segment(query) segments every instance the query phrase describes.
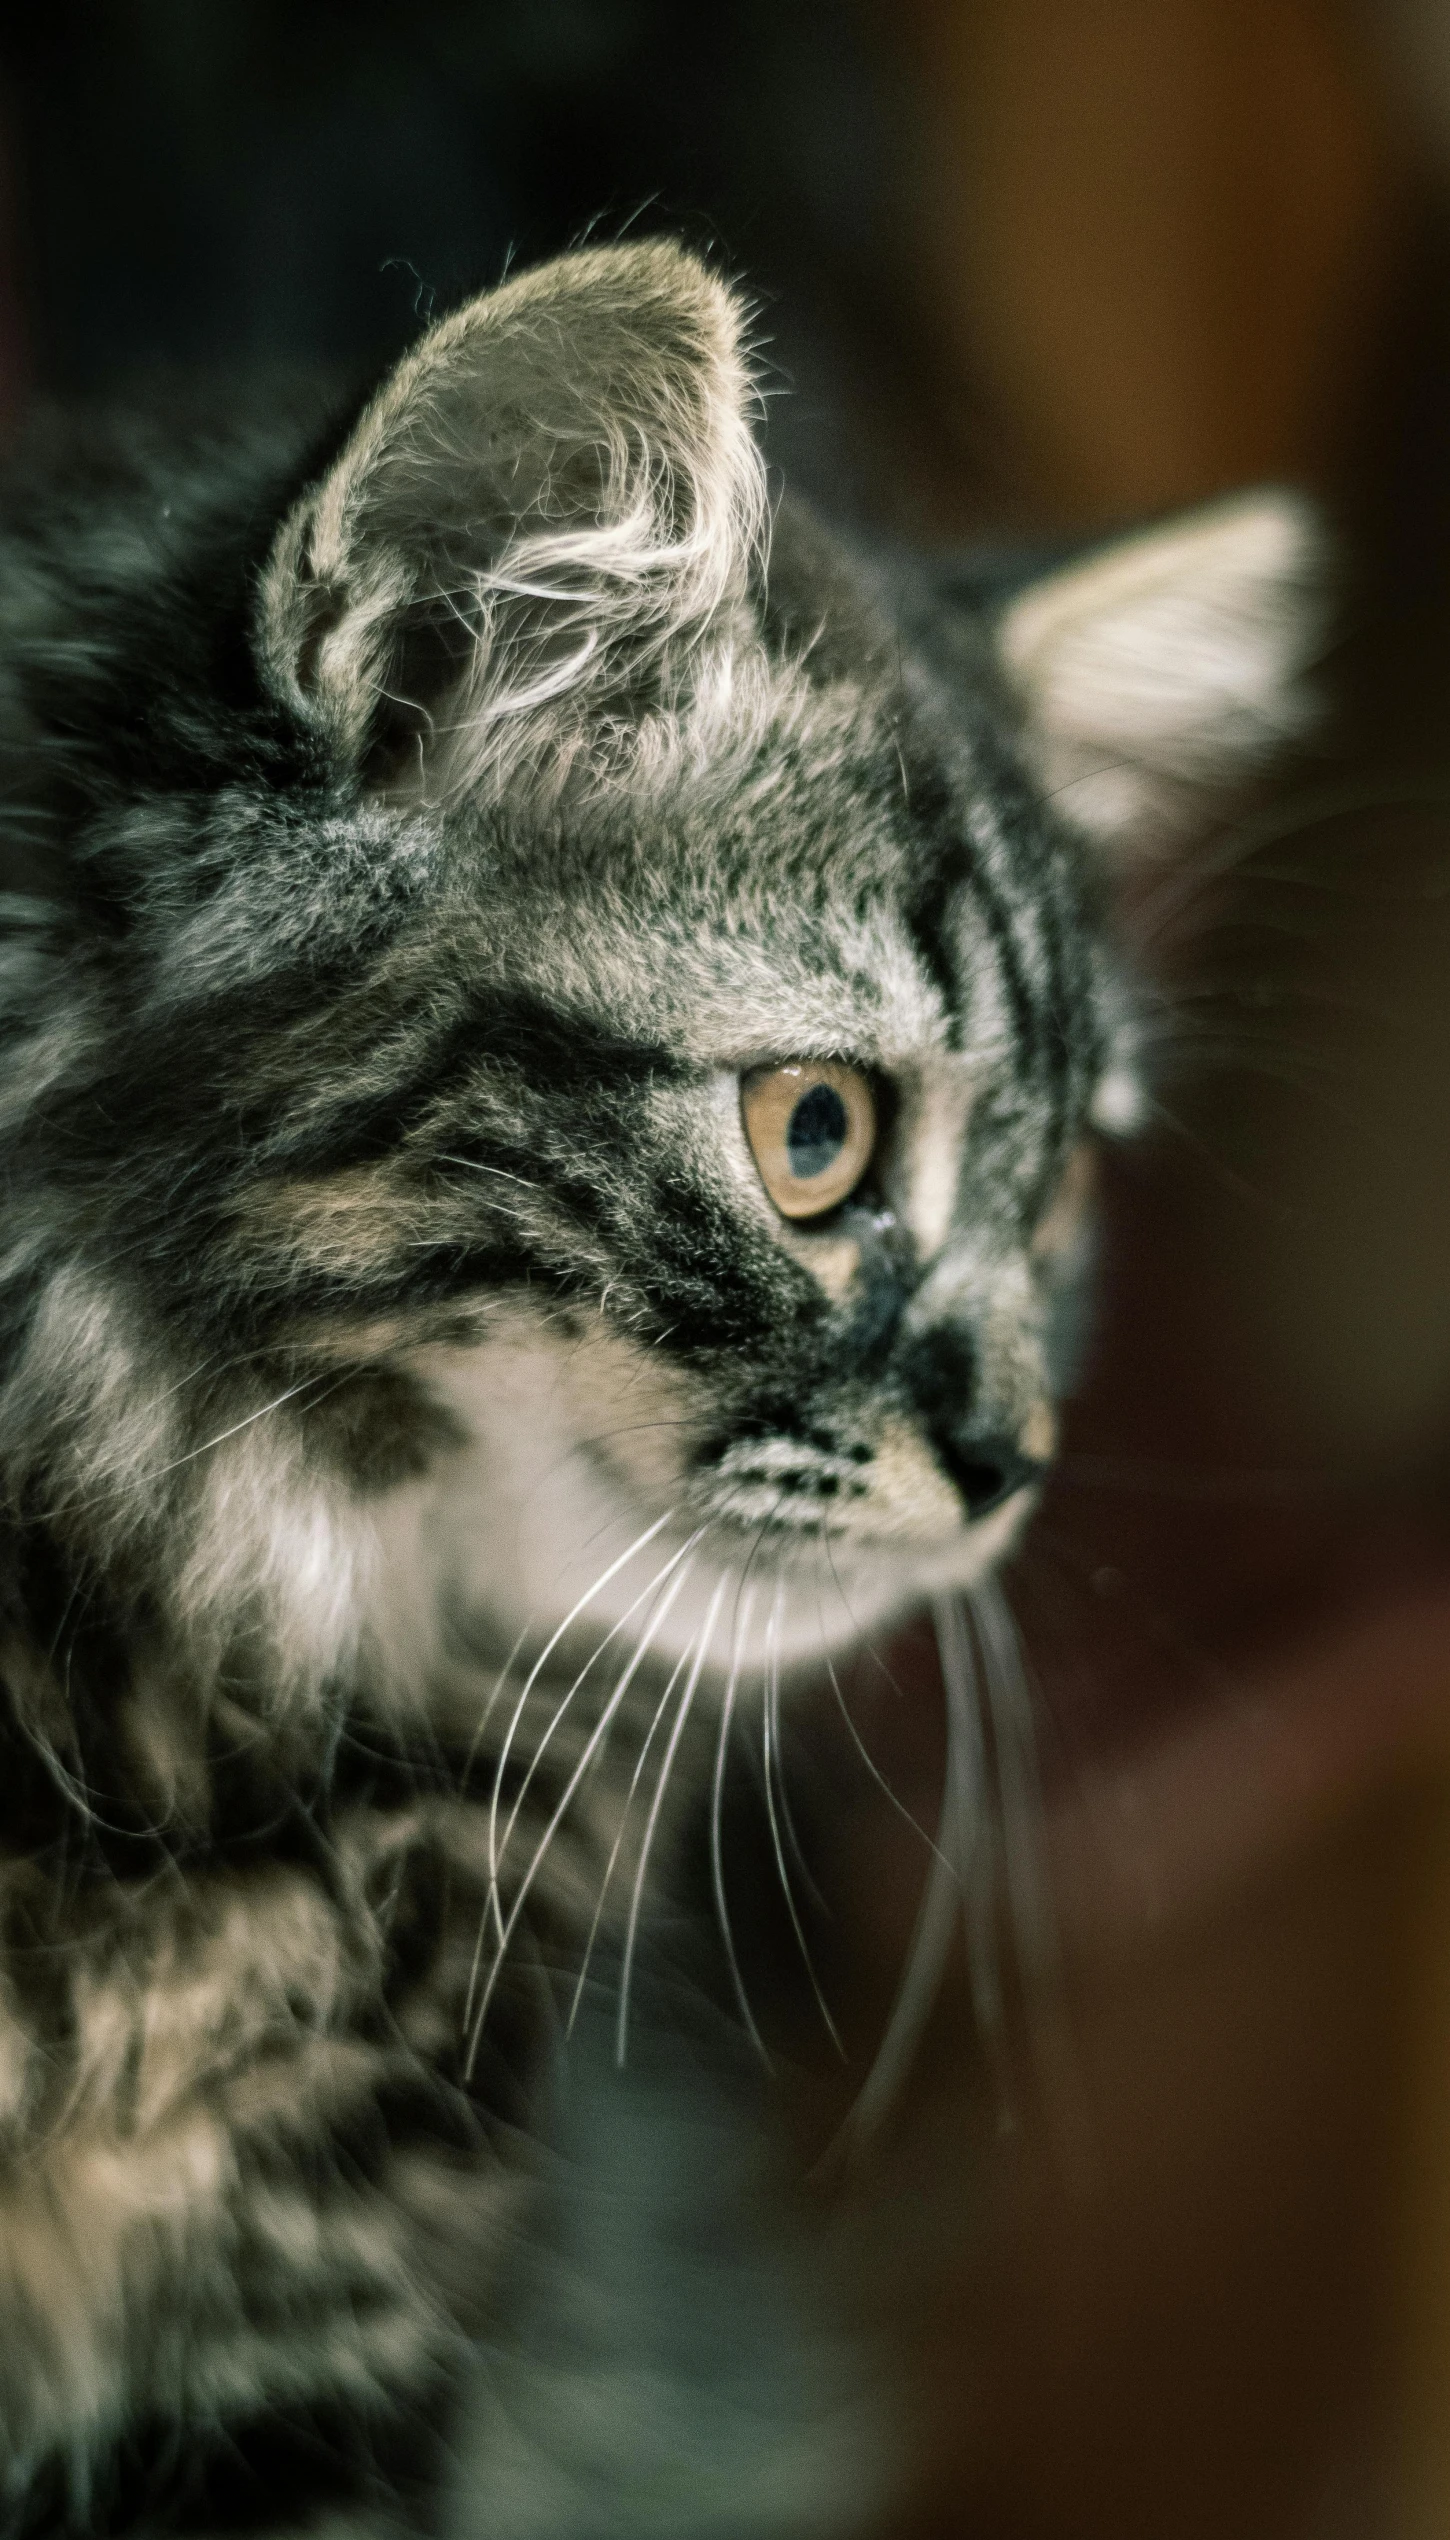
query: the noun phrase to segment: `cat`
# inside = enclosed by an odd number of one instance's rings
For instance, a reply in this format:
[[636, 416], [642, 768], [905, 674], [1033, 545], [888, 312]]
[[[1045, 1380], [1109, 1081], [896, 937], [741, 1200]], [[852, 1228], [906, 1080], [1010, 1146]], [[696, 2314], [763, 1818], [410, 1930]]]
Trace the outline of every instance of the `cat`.
[[528, 2224], [542, 2059], [595, 1947], [617, 1970], [622, 2031], [644, 1900], [672, 1885], [736, 1718], [869, 1630], [985, 1579], [1017, 1539], [1052, 1454], [1065, 1334], [1085, 1255], [1092, 1140], [1133, 1115], [1132, 1010], [1109, 945], [1110, 867], [1169, 842], [1196, 794], [1243, 776], [1298, 728], [1323, 579], [1313, 520], [1290, 495], [1256, 494], [1120, 543], [978, 611], [927, 565], [855, 557], [791, 503], [768, 504], [740, 295], [674, 243], [591, 248], [521, 274], [434, 324], [364, 405], [327, 425], [296, 409], [47, 421], [9, 474], [0, 515], [0, 729], [9, 871], [0, 954], [5, 1211], [0, 1259], [0, 2496], [6, 2533], [431, 2528], [450, 2409]]

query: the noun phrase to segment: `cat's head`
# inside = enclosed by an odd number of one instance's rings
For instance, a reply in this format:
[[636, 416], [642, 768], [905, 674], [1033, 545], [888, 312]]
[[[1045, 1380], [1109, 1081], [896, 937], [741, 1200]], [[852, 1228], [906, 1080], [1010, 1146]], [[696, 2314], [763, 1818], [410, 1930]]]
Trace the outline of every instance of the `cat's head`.
[[[547, 1624], [637, 1536], [656, 1566], [694, 1537], [711, 1572], [789, 1577], [834, 1634], [926, 1590], [970, 1581], [1011, 1542], [1050, 1458], [1087, 1223], [1094, 1124], [1125, 1112], [1122, 1001], [1098, 933], [1113, 853], [1164, 836], [1189, 794], [1231, 778], [1294, 726], [1312, 607], [1312, 534], [1292, 501], [1264, 496], [1139, 539], [1033, 587], [993, 620], [937, 601], [924, 577], [857, 567], [787, 507], [770, 524], [736, 298], [686, 254], [658, 242], [579, 254], [518, 278], [435, 327], [270, 523], [263, 494], [201, 485], [114, 569], [125, 588], [71, 693], [51, 656], [27, 712], [56, 719], [75, 889], [64, 942], [71, 1022], [38, 1073], [22, 1132], [28, 1175], [66, 1226], [64, 1261], [40, 1281], [17, 1404], [50, 1405], [57, 1479], [138, 1535], [150, 1468], [191, 1469], [194, 1580], [228, 1574], [228, 1524], [284, 1571], [289, 1526], [323, 1559], [310, 1509], [406, 1504], [501, 1625]], [[131, 679], [135, 710], [108, 733], [98, 704]]]

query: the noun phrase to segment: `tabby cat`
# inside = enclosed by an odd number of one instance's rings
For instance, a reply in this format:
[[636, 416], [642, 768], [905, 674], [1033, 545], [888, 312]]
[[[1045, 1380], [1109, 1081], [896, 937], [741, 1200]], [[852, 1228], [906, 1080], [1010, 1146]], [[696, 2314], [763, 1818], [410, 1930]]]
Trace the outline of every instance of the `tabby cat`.
[[732, 1726], [865, 1631], [980, 1581], [1017, 1538], [1052, 1450], [1063, 1312], [1079, 1275], [1090, 1137], [1132, 1110], [1129, 1014], [1100, 926], [1108, 858], [1167, 838], [1198, 787], [1232, 779], [1294, 728], [1314, 611], [1314, 534], [1294, 501], [1265, 494], [1139, 538], [978, 613], [923, 568], [853, 561], [789, 503], [770, 518], [737, 297], [664, 241], [582, 252], [515, 278], [433, 326], [366, 404], [324, 431], [290, 411], [42, 424], [9, 476], [0, 531], [0, 739], [6, 787], [0, 1018], [5, 1213], [0, 1261], [0, 2509], [5, 2533], [390, 2531], [434, 2527], [442, 2436], [539, 2181], [528, 2143], [543, 2056], [595, 1950], [610, 1957], [623, 2016], [642, 1917], [678, 1876]]

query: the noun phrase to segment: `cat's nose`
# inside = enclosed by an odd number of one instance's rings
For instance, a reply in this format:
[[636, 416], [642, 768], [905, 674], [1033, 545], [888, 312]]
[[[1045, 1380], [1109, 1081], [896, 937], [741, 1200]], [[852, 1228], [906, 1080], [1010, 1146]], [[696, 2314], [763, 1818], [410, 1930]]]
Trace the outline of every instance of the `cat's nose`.
[[960, 1492], [970, 1521], [983, 1519], [1021, 1489], [1044, 1478], [1048, 1468], [1044, 1462], [1023, 1452], [1012, 1438], [937, 1431], [935, 1443], [945, 1469]]
[[980, 1401], [978, 1365], [971, 1337], [958, 1326], [940, 1323], [915, 1336], [901, 1359], [901, 1372], [943, 1469], [959, 1491], [969, 1521], [981, 1520], [1023, 1488], [1044, 1478], [1048, 1466], [1042, 1455], [1028, 1452], [1028, 1444], [1044, 1448], [1051, 1445], [1052, 1423], [1044, 1402], [1028, 1415], [1023, 1432], [994, 1425], [992, 1410]]

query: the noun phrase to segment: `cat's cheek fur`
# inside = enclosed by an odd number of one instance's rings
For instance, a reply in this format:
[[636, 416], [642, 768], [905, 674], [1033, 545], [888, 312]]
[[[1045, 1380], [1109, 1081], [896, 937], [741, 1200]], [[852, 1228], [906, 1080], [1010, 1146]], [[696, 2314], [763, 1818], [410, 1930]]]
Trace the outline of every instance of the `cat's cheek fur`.
[[357, 1657], [358, 1618], [366, 1608], [374, 1547], [370, 1518], [345, 1484], [317, 1467], [299, 1423], [280, 1416], [284, 1403], [233, 1389], [219, 1395], [199, 1382], [206, 1371], [177, 1364], [139, 1310], [128, 1310], [110, 1289], [78, 1270], [59, 1272], [50, 1284], [4, 1401], [7, 1456], [28, 1472], [27, 1499], [87, 1572], [115, 1581], [154, 1610], [161, 1630], [204, 1682], [251, 1639], [250, 1679], [268, 1711], [315, 1707], [321, 1691]]

